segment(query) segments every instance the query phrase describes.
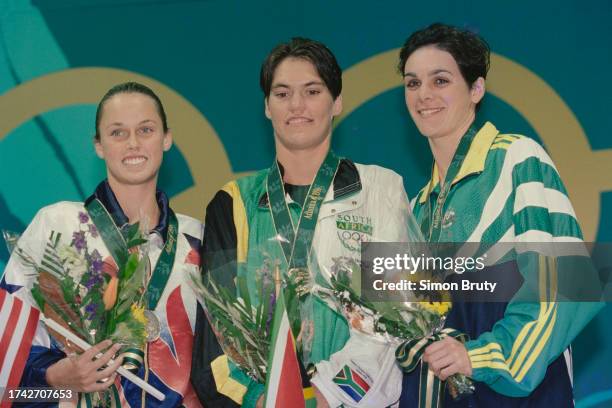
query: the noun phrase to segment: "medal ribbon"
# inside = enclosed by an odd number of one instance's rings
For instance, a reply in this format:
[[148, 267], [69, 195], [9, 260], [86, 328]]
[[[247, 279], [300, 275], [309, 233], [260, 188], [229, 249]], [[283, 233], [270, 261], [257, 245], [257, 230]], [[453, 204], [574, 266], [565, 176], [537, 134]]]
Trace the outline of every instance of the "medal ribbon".
[[[306, 268], [307, 266], [320, 208], [338, 170], [340, 159], [330, 150], [326, 156], [309, 188], [296, 227], [290, 214], [279, 166], [276, 160], [269, 170], [266, 183], [268, 203], [279, 244], [282, 249], [289, 273], [295, 268]], [[286, 308], [293, 337], [297, 338], [301, 328], [298, 294], [287, 291], [284, 297], [286, 301]], [[302, 381], [302, 387], [304, 387], [306, 407], [316, 406], [316, 402], [312, 395], [306, 398], [307, 390], [312, 390], [301, 358], [299, 358]]]
[[434, 182], [433, 178], [435, 162], [432, 167], [432, 179], [429, 183], [427, 189], [424, 193], [427, 200], [427, 210], [421, 223], [421, 229], [423, 233], [428, 238], [428, 242], [438, 242], [442, 227], [442, 215], [445, 202], [452, 186], [453, 182], [459, 171], [469, 150], [472, 141], [477, 132], [473, 124], [462, 138], [456, 150], [440, 190], [436, 204], [432, 214], [430, 195], [433, 189]]
[[[421, 361], [419, 395], [419, 408], [437, 408], [442, 406], [442, 383], [429, 368], [428, 364], [420, 360], [427, 346], [446, 337], [453, 337], [463, 342], [469, 339], [467, 335], [451, 328], [446, 328], [429, 336], [410, 340], [403, 343], [396, 349], [396, 358], [401, 368], [407, 372], [412, 372]], [[432, 177], [425, 192], [427, 203], [427, 210], [421, 223], [421, 229], [428, 239], [428, 242], [439, 242], [440, 235], [442, 228], [442, 215], [445, 203], [453, 183], [463, 164], [476, 133], [475, 123], [473, 123], [460, 141], [447, 172], [438, 196], [433, 214], [430, 197], [434, 183], [433, 177], [435, 162], [432, 167]]]
[[403, 370], [407, 372], [412, 372], [421, 361], [421, 363], [419, 393], [419, 408], [437, 408], [443, 405], [441, 401], [443, 395], [441, 391], [443, 383], [429, 368], [428, 364], [420, 360], [424, 352], [429, 345], [446, 337], [452, 337], [464, 342], [468, 340], [468, 336], [454, 329], [447, 328], [426, 337], [413, 339], [403, 343], [396, 349], [396, 358], [398, 363]]
[[308, 191], [297, 225], [294, 226], [285, 197], [285, 191], [277, 161], [269, 170], [266, 184], [269, 206], [277, 235], [283, 238], [279, 242], [282, 248], [289, 269], [306, 267], [315, 231], [319, 210], [328, 190], [332, 183], [340, 162], [339, 158], [330, 150], [318, 171]]

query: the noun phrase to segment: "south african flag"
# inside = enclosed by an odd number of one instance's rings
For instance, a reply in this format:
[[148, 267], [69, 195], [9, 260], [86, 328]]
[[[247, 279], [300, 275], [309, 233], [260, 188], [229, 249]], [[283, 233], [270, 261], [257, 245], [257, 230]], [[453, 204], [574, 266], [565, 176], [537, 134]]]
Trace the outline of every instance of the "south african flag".
[[302, 374], [295, 346], [295, 341], [291, 330], [285, 305], [283, 291], [281, 290], [275, 307], [271, 347], [268, 365], [269, 369], [267, 377], [265, 395], [265, 408], [283, 407], [300, 408], [313, 408], [317, 406], [312, 387], [303, 388]]
[[351, 398], [356, 402], [359, 402], [363, 398], [370, 388], [370, 386], [366, 380], [357, 372], [347, 365], [345, 365], [335, 377], [333, 381]]

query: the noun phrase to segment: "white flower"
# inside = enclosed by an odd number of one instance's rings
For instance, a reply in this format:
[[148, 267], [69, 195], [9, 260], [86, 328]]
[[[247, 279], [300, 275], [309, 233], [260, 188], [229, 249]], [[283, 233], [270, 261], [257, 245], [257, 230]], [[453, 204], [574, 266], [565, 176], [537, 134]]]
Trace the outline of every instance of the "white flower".
[[87, 266], [85, 264], [81, 264], [77, 265], [71, 266], [67, 273], [72, 277], [74, 282], [76, 283], [80, 282], [81, 278], [85, 273], [87, 270]]
[[65, 271], [72, 277], [75, 282], [79, 282], [84, 273], [87, 271], [87, 263], [85, 259], [80, 255], [74, 247], [70, 246], [61, 246], [58, 251], [58, 255], [63, 265]]
[[77, 259], [81, 257], [75, 248], [69, 245], [60, 245], [58, 250], [57, 253], [62, 263], [67, 262], [69, 262]]

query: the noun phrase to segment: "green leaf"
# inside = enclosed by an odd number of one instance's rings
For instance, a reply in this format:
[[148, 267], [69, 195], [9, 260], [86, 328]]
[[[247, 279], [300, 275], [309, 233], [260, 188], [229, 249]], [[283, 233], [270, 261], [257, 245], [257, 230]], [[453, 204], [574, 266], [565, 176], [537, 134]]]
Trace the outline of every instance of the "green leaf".
[[238, 287], [240, 295], [242, 298], [244, 302], [244, 308], [249, 311], [251, 310], [251, 304], [249, 292], [246, 278], [243, 276], [238, 276], [237, 279]]
[[113, 309], [104, 312], [105, 317], [104, 318], [105, 323], [104, 334], [103, 338], [108, 338], [115, 330], [116, 322], [115, 322]]
[[44, 310], [45, 303], [45, 299], [42, 293], [38, 284], [39, 283], [35, 283], [32, 288], [31, 291], [32, 295], [38, 306], [41, 311]]
[[145, 256], [138, 261], [134, 271], [127, 279], [120, 280], [117, 304], [114, 306], [121, 312], [125, 310], [125, 303], [129, 306], [140, 301], [142, 295], [142, 291], [147, 265], [148, 267], [148, 257]]
[[129, 225], [125, 231], [124, 235], [126, 238], [127, 243], [140, 235], [140, 230], [139, 232], [140, 226], [138, 221], [137, 223]]
[[127, 247], [128, 249], [133, 247], [141, 245], [147, 242], [147, 240], [142, 238], [137, 237], [133, 239], [128, 241], [127, 243]]
[[130, 311], [132, 303], [127, 301], [123, 301], [121, 302], [117, 302], [113, 309], [115, 310], [115, 314], [118, 316]]
[[126, 280], [130, 278], [133, 274], [138, 266], [139, 261], [138, 260], [138, 254], [134, 253], [133, 253], [131, 254], [130, 254], [126, 263], [124, 267], [122, 267], [120, 271], [122, 273], [119, 277], [120, 280]]
[[120, 311], [122, 312], [117, 311], [115, 319], [115, 321], [117, 324], [125, 321], [129, 319], [131, 315], [131, 307], [128, 307], [127, 310]]
[[76, 286], [71, 276], [65, 275], [63, 279], [59, 280], [60, 287], [62, 291], [62, 296], [66, 303], [70, 308], [77, 316], [81, 316], [81, 314], [76, 299], [77, 292], [75, 290]]
[[101, 302], [102, 300], [102, 296], [101, 296], [99, 288], [98, 287], [96, 291], [96, 287], [95, 286], [90, 290], [86, 293], [86, 294], [81, 300], [82, 305], [86, 305], [91, 302], [97, 302], [98, 297]]

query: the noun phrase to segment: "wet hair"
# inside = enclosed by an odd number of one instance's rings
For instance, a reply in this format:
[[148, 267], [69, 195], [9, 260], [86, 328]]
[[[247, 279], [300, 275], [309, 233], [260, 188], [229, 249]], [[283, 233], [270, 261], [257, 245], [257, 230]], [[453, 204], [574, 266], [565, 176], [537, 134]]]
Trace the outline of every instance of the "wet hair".
[[167, 133], [168, 130], [166, 114], [163, 106], [159, 98], [152, 89], [142, 84], [135, 82], [126, 82], [114, 86], [110, 89], [107, 92], [102, 98], [97, 106], [95, 122], [95, 140], [98, 141], [100, 140], [99, 126], [103, 111], [104, 104], [112, 97], [118, 94], [125, 93], [139, 93], [148, 96], [153, 99], [157, 110], [162, 122], [164, 133]]
[[439, 49], [450, 53], [456, 62], [458, 66], [462, 76], [470, 88], [479, 77], [486, 78], [490, 65], [490, 50], [489, 46], [483, 38], [472, 32], [467, 30], [463, 30], [453, 26], [439, 23], [434, 23], [427, 27], [415, 32], [408, 37], [400, 51], [398, 69], [403, 76], [406, 62], [410, 55], [418, 49], [425, 46], [433, 45]]
[[266, 99], [269, 97], [275, 71], [279, 64], [287, 58], [297, 58], [306, 60], [312, 63], [321, 78], [330, 92], [334, 100], [340, 95], [342, 88], [342, 71], [333, 53], [322, 43], [314, 40], [298, 37], [294, 37], [289, 42], [278, 44], [268, 55], [261, 66], [260, 75], [260, 85]]

